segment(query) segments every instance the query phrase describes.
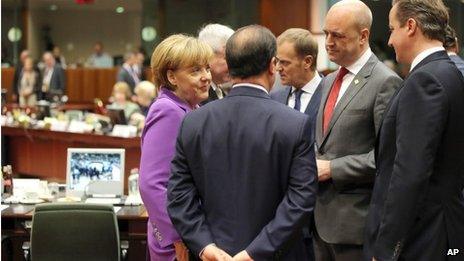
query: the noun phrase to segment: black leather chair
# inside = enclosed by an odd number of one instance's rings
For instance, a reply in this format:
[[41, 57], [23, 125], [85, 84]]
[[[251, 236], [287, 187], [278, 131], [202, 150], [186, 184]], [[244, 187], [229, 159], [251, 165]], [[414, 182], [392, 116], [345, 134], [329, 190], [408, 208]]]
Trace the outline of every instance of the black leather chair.
[[[37, 205], [33, 216], [30, 246], [30, 254], [33, 261], [79, 261], [83, 260], [90, 261], [94, 260], [97, 261], [117, 261], [121, 260], [121, 254], [118, 225], [116, 215], [112, 206], [108, 205], [73, 203], [48, 203]], [[123, 251], [127, 252], [127, 248]]]

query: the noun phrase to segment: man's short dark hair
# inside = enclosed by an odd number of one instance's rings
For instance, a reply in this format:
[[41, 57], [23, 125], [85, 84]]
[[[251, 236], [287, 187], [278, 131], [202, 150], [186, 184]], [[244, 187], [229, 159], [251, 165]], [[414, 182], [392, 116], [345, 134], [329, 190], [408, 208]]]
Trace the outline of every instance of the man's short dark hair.
[[413, 18], [417, 23], [423, 34], [428, 38], [434, 40], [444, 41], [445, 33], [445, 29], [448, 23], [449, 17], [448, 11], [442, 0], [393, 0], [392, 4], [397, 6], [396, 13], [396, 17], [399, 22], [401, 27], [405, 25], [406, 21], [410, 18]]
[[259, 25], [250, 25], [239, 29], [228, 39], [226, 46], [226, 59], [229, 70], [229, 74], [233, 77], [244, 78], [259, 75], [267, 70], [273, 58], [276, 54], [276, 38], [269, 29]]

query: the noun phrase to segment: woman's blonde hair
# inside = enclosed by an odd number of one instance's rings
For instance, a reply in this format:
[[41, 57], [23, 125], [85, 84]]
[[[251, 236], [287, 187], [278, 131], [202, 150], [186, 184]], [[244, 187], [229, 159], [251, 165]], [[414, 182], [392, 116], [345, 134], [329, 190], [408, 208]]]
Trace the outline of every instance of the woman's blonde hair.
[[170, 36], [161, 42], [155, 49], [151, 58], [151, 68], [155, 85], [160, 87], [163, 86], [169, 89], [173, 90], [175, 87], [170, 84], [167, 75], [168, 70], [176, 70], [183, 67], [197, 66], [202, 66], [207, 65], [213, 55], [213, 51], [209, 45], [193, 37], [181, 34], [176, 34]]
[[126, 97], [126, 100], [130, 100], [130, 99], [132, 95], [132, 91], [131, 93], [130, 86], [125, 82], [115, 82], [117, 83], [113, 86], [113, 90], [112, 95], [114, 96], [115, 92], [124, 93]]

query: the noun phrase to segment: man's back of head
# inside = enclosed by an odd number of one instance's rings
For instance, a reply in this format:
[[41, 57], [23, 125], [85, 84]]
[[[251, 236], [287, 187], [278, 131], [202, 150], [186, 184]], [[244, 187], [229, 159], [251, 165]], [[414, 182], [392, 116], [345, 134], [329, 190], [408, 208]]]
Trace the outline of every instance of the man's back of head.
[[[271, 86], [274, 80], [273, 65], [273, 60], [276, 53], [276, 38], [269, 29], [259, 25], [250, 25], [239, 29], [230, 37], [226, 45], [226, 59], [231, 77], [234, 78], [234, 82], [241, 80], [263, 76], [269, 81], [272, 79]], [[263, 86], [267, 88], [270, 86]]]

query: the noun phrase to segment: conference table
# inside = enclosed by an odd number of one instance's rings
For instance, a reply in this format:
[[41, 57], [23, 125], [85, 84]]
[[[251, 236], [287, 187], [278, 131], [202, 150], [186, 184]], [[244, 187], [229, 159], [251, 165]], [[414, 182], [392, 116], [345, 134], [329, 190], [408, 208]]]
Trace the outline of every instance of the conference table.
[[66, 183], [67, 148], [120, 148], [125, 149], [125, 164], [124, 193], [127, 194], [127, 179], [132, 168], [138, 168], [140, 160], [140, 137], [128, 138], [116, 137], [112, 136], [88, 133], [76, 133], [8, 126], [1, 126], [3, 154], [2, 164], [12, 164], [15, 177], [32, 177], [53, 182]]
[[[30, 222], [34, 213], [35, 205], [11, 204], [1, 212], [1, 221], [2, 227], [1, 231], [2, 241], [2, 260], [7, 261], [24, 261], [22, 246], [24, 241], [30, 241]], [[147, 236], [146, 232], [148, 215], [143, 205], [141, 206], [123, 206], [116, 212], [120, 234], [120, 240], [126, 240], [129, 244], [129, 248], [127, 254], [127, 261], [146, 260], [147, 246]]]

